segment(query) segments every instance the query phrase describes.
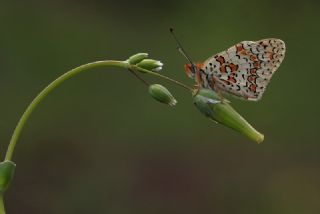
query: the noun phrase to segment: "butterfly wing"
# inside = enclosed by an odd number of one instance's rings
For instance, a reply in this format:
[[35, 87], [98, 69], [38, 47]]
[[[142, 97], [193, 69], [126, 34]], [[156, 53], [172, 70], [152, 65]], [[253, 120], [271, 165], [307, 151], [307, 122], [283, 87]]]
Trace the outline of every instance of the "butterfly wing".
[[203, 87], [215, 90], [217, 89], [244, 99], [255, 101], [259, 100], [262, 96], [273, 74], [277, 70], [284, 58], [285, 54], [285, 43], [279, 39], [264, 39], [259, 41], [244, 41], [239, 43], [225, 51], [215, 55], [204, 62], [201, 71], [202, 71]]

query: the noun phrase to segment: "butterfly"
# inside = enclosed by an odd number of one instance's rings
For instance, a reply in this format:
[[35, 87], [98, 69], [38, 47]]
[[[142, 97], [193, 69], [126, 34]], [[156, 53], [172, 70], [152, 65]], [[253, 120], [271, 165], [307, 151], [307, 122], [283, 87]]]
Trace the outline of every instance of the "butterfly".
[[243, 41], [209, 58], [202, 63], [193, 64], [189, 58], [178, 41], [178, 48], [191, 63], [185, 65], [185, 71], [190, 78], [194, 79], [199, 87], [210, 89], [215, 91], [219, 94], [222, 92], [233, 95], [240, 98], [251, 101], [256, 101], [260, 100], [272, 76], [279, 67], [284, 58], [286, 49], [285, 44], [282, 40], [273, 38], [256, 41]]

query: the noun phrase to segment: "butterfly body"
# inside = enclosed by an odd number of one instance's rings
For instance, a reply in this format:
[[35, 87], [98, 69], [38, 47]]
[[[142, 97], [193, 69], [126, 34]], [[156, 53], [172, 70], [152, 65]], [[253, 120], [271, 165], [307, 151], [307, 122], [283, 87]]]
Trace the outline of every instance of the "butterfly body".
[[284, 58], [285, 54], [285, 43], [279, 39], [264, 39], [259, 41], [244, 41], [237, 44], [209, 58], [203, 63], [199, 63], [194, 65], [188, 64], [185, 67], [188, 76], [196, 80], [197, 84], [201, 87], [206, 88], [220, 92], [228, 93], [247, 100], [256, 101], [261, 98], [273, 74], [277, 70]]

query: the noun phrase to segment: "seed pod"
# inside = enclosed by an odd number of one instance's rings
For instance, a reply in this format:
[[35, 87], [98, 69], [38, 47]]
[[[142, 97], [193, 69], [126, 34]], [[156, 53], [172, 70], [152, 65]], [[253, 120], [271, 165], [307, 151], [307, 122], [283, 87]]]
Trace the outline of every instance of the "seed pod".
[[149, 93], [153, 98], [162, 103], [166, 104], [170, 106], [174, 106], [177, 102], [175, 98], [173, 96], [169, 91], [168, 89], [167, 89], [163, 86], [159, 84], [154, 84], [149, 86]]
[[206, 89], [200, 89], [198, 93], [195, 95], [193, 100], [195, 105], [201, 113], [202, 113], [207, 117], [232, 129], [244, 135], [257, 143], [261, 143], [264, 139], [264, 135], [260, 133], [255, 129], [238, 113], [231, 107], [227, 101], [223, 101], [214, 91]]

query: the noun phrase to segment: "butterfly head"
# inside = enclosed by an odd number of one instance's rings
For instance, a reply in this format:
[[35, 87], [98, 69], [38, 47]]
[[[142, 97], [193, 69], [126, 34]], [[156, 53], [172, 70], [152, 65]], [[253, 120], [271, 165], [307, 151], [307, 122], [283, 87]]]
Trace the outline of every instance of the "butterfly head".
[[188, 77], [194, 79], [195, 79], [196, 76], [199, 72], [202, 66], [202, 64], [201, 63], [193, 64], [189, 63], [184, 65], [185, 71]]

